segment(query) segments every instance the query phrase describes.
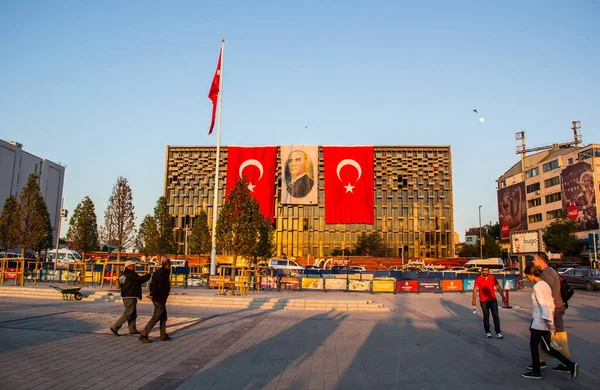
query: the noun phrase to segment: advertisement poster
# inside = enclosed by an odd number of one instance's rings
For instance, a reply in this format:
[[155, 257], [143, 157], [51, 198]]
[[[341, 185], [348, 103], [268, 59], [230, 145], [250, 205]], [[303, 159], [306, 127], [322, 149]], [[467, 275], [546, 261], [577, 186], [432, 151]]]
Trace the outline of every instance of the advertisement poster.
[[394, 292], [395, 284], [395, 279], [374, 279], [372, 283], [373, 288], [372, 289], [373, 292]]
[[597, 212], [597, 208], [594, 184], [594, 178], [592, 168], [590, 164], [585, 162], [580, 162], [567, 167], [563, 169], [560, 175], [561, 179], [562, 199], [563, 210], [567, 213], [569, 219], [577, 222], [578, 231], [594, 230], [599, 228]]
[[441, 290], [440, 281], [438, 280], [418, 280], [419, 284], [419, 292], [440, 292]]
[[350, 280], [349, 282], [348, 289], [351, 291], [369, 291], [371, 287], [371, 283], [370, 281], [358, 280]]
[[474, 285], [475, 279], [464, 279], [463, 282], [463, 291], [473, 291], [474, 289]]
[[520, 254], [533, 253], [538, 252], [542, 250], [541, 245], [539, 232], [535, 229], [534, 231], [518, 232], [511, 233], [511, 254]]
[[347, 280], [345, 279], [327, 279], [325, 282], [325, 289], [330, 290], [346, 290], [347, 288]]
[[319, 278], [302, 278], [302, 289], [313, 289], [322, 290], [323, 288], [323, 279]]
[[498, 204], [499, 222], [501, 229], [501, 238], [507, 240], [511, 231], [523, 230], [527, 230], [527, 215], [525, 191], [525, 183], [521, 182], [498, 190]]
[[463, 283], [462, 280], [442, 280], [442, 291], [446, 292], [450, 292], [455, 291], [462, 292], [463, 287]]
[[419, 285], [417, 280], [398, 280], [396, 283], [396, 291], [399, 292], [414, 293], [418, 293], [419, 291]]

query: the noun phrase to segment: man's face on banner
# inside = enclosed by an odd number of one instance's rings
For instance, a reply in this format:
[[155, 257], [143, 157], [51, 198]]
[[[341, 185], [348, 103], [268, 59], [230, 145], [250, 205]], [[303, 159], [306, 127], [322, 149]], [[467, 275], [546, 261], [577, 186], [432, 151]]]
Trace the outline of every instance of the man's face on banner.
[[304, 173], [306, 173], [307, 157], [305, 153], [301, 151], [294, 151], [289, 154], [288, 162], [293, 180]]

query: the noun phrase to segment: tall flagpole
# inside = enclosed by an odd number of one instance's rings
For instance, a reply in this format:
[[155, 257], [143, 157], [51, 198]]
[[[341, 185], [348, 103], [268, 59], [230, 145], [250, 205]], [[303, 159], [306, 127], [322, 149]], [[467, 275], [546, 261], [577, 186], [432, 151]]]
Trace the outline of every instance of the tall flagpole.
[[212, 245], [211, 256], [210, 275], [216, 275], [216, 229], [218, 213], [217, 211], [218, 203], [220, 155], [221, 116], [222, 106], [222, 90], [224, 50], [224, 40], [223, 38], [221, 48], [221, 58], [219, 85], [218, 121], [217, 126], [216, 163], [213, 198], [213, 210], [212, 233]]

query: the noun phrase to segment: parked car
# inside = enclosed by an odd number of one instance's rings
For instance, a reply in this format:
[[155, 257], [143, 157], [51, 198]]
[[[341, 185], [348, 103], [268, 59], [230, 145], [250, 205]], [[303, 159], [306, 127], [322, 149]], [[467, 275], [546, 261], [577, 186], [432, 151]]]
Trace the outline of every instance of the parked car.
[[505, 267], [499, 270], [489, 270], [493, 273], [504, 274], [515, 274], [520, 272], [520, 269], [517, 267]]
[[556, 270], [559, 274], [563, 274], [577, 267], [559, 267]]
[[344, 266], [334, 265], [336, 266], [332, 266], [331, 271], [349, 271], [352, 269], [348, 266]]
[[58, 251], [54, 250], [48, 250], [46, 254], [48, 261], [54, 262], [57, 257], [56, 263], [68, 263], [82, 260], [81, 255], [77, 251], [68, 249], [59, 249]]
[[600, 271], [594, 269], [588, 268], [574, 268], [560, 275], [573, 287], [580, 287], [584, 288], [589, 291], [592, 291], [596, 289], [600, 289]]
[[468, 268], [460, 266], [456, 266], [451, 268], [443, 270], [442, 272], [448, 272], [463, 273], [468, 271]]
[[480, 274], [482, 269], [483, 268], [477, 267], [471, 267], [464, 271], [464, 273], [475, 274]]
[[290, 270], [299, 271], [304, 270], [304, 267], [300, 266], [297, 262], [293, 260], [283, 259], [270, 259], [268, 265], [269, 267], [275, 270], [281, 269], [284, 270]]

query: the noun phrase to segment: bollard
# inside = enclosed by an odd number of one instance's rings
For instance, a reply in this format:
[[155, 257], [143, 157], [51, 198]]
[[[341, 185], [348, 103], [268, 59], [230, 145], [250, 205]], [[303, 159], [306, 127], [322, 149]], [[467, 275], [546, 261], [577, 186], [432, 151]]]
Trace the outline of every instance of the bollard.
[[505, 303], [504, 308], [508, 309], [512, 308], [509, 303], [509, 289], [505, 289]]

